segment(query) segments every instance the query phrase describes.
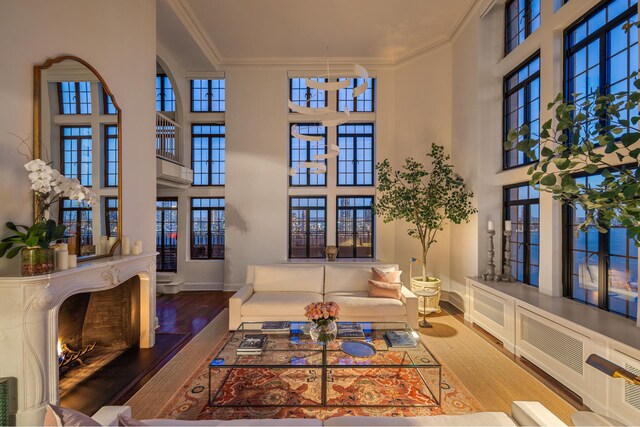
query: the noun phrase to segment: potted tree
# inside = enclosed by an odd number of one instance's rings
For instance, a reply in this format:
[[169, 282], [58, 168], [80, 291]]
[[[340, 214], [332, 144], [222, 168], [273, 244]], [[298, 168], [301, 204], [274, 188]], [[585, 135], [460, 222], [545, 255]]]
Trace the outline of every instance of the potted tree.
[[437, 234], [449, 222], [457, 224], [468, 222], [471, 215], [477, 212], [471, 202], [474, 193], [467, 190], [463, 179], [454, 173], [453, 167], [449, 162], [451, 156], [444, 154], [444, 147], [432, 143], [431, 150], [425, 155], [430, 161], [429, 168], [410, 157], [405, 160], [402, 170], [394, 170], [387, 159], [375, 165], [378, 175], [378, 196], [373, 206], [374, 213], [382, 217], [383, 221], [403, 220], [414, 226], [408, 230], [408, 235], [419, 240], [422, 248], [422, 276], [411, 278], [411, 288], [428, 288], [438, 291], [434, 309], [439, 301], [441, 279], [427, 276], [427, 257], [431, 247], [436, 243]]

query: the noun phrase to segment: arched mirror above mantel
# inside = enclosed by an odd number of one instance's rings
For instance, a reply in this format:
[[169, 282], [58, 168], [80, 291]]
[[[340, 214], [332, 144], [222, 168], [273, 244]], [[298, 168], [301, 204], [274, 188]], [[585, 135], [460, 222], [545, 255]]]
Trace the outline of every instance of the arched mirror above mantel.
[[[59, 56], [34, 67], [34, 157], [51, 162], [52, 167], [59, 170], [65, 177], [78, 179], [82, 185], [90, 189], [100, 200], [92, 205], [75, 200], [63, 199], [50, 208], [49, 217], [66, 226], [69, 239], [69, 251], [78, 255], [80, 260], [113, 255], [119, 243], [122, 234], [121, 159], [122, 134], [121, 130], [121, 111], [113, 94], [104, 80], [92, 66], [82, 59], [71, 56]], [[34, 215], [38, 216], [38, 206], [34, 203]]]

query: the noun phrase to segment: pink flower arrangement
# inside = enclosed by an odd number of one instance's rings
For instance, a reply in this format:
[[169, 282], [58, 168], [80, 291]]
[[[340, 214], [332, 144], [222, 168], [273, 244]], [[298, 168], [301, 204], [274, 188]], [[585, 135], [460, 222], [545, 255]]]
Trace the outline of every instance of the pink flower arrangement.
[[311, 321], [317, 323], [327, 323], [333, 321], [337, 319], [340, 311], [338, 304], [334, 302], [317, 302], [309, 304], [305, 308], [305, 316]]

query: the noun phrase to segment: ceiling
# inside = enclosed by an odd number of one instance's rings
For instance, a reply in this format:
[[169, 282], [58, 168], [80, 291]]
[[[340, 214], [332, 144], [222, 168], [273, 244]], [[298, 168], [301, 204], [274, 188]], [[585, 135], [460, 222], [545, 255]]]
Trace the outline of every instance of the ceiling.
[[158, 0], [158, 41], [173, 53], [186, 69], [201, 69], [208, 63], [216, 68], [222, 65], [247, 64], [272, 64], [298, 62], [315, 62], [329, 58], [333, 60], [356, 60], [394, 64], [449, 40], [477, 0]]

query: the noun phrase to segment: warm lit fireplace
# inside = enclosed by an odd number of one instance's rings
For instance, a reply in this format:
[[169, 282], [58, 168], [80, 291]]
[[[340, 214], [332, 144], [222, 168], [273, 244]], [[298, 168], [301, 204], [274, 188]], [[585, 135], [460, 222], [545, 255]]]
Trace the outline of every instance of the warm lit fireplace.
[[[94, 359], [110, 363], [125, 348], [136, 346], [146, 348], [154, 346], [155, 294], [155, 252], [135, 256], [107, 258], [84, 263], [76, 268], [41, 276], [19, 276], [5, 277], [0, 283], [0, 331], [4, 344], [0, 347], [0, 358], [3, 362], [3, 376], [16, 378], [18, 398], [17, 425], [42, 425], [46, 402], [58, 403], [61, 383], [76, 375], [81, 375], [86, 364], [92, 369]], [[67, 347], [70, 352], [63, 357], [73, 357], [71, 352], [83, 353], [73, 368], [62, 375], [59, 382], [60, 370], [59, 348], [62, 355]], [[84, 351], [95, 343], [95, 349]], [[64, 319], [68, 314], [70, 321]]]
[[61, 304], [58, 314], [58, 343], [57, 358], [59, 365], [59, 377], [60, 397], [84, 379], [98, 371], [128, 349], [139, 344], [140, 329], [139, 312], [139, 280], [136, 276], [113, 288], [101, 291], [80, 293], [71, 296]]

